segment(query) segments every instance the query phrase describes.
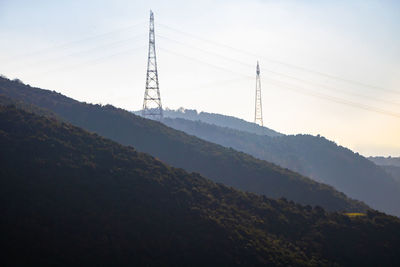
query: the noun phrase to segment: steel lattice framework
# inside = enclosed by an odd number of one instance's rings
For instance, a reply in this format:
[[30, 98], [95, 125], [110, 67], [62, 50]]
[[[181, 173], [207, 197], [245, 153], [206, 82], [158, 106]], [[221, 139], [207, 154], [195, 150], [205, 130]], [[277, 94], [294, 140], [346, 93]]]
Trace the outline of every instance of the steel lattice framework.
[[255, 123], [260, 125], [263, 126], [262, 106], [261, 90], [260, 71], [259, 64], [257, 60], [256, 75], [256, 86], [255, 105], [255, 116], [254, 121]]
[[163, 113], [160, 95], [158, 76], [156, 56], [155, 43], [154, 20], [154, 16], [152, 11], [150, 11], [149, 41], [148, 58], [147, 68], [146, 83], [142, 113], [142, 116], [147, 118], [159, 120], [163, 118]]

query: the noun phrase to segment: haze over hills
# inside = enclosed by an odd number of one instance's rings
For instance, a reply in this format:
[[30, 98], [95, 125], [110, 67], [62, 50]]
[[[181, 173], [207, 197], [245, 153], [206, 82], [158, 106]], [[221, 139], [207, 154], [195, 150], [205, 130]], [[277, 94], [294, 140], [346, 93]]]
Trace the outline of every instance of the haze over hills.
[[400, 157], [369, 157], [367, 158], [376, 164], [382, 166], [395, 166], [400, 167]]
[[[272, 137], [267, 135], [262, 136], [254, 134], [250, 131], [240, 131], [226, 127], [225, 120], [233, 120], [228, 116], [207, 114], [212, 118], [206, 121], [213, 121], [213, 124], [204, 123], [203, 116], [196, 115], [196, 111], [185, 112], [180, 111], [166, 113], [168, 114], [179, 114], [163, 120], [166, 125], [211, 142], [235, 149], [295, 171], [312, 178], [317, 181], [331, 185], [353, 198], [361, 200], [374, 208], [393, 214], [400, 215], [400, 183], [394, 181], [393, 177], [381, 168], [362, 156], [336, 144], [320, 136], [302, 135], [281, 135]], [[390, 162], [399, 162], [394, 157]], [[396, 168], [391, 167], [391, 173], [395, 172]], [[400, 174], [395, 177], [398, 182]]]
[[277, 198], [284, 197], [302, 204], [319, 205], [329, 210], [365, 211], [369, 206], [356, 200], [351, 199], [342, 193], [329, 186], [317, 182], [286, 169], [281, 168], [268, 162], [256, 159], [252, 156], [205, 141], [168, 127], [158, 122], [144, 119], [127, 111], [110, 106], [93, 105], [79, 102], [55, 92], [31, 87], [18, 82], [0, 78], [0, 93], [16, 101], [22, 101], [29, 105], [33, 105], [50, 110], [62, 119], [85, 129], [99, 134], [125, 145], [131, 145], [140, 151], [148, 153], [175, 167], [180, 167], [190, 171], [198, 172], [214, 181], [223, 183], [242, 190], [263, 194], [269, 197]]
[[400, 158], [366, 157], [362, 155], [400, 156], [400, 89], [400, 1], [282, 1], [160, 1], [6, 1], [0, 1], [0, 74], [0, 100], [0, 267], [17, 266], [256, 266], [309, 267], [400, 266]]
[[399, 184], [400, 186], [400, 157], [369, 157], [368, 159], [378, 165], [393, 177]]
[[391, 165], [382, 165], [381, 168], [382, 168], [393, 177], [395, 181], [397, 181], [400, 185], [400, 167]]
[[[197, 121], [198, 120], [204, 122], [234, 129], [248, 132], [260, 135], [275, 136], [281, 136], [282, 134], [275, 131], [266, 127], [262, 127], [257, 124], [248, 122], [242, 119], [237, 118], [232, 116], [228, 116], [214, 113], [202, 112], [198, 112], [195, 110], [181, 108], [177, 110], [165, 109], [163, 113], [164, 117], [173, 118], [180, 118]], [[135, 114], [140, 115], [140, 111]]]
[[[374, 211], [368, 211], [367, 216], [349, 216], [337, 213], [328, 213], [319, 207], [302, 206], [285, 200], [272, 200], [265, 197], [239, 191], [210, 181], [194, 173], [190, 174], [181, 169], [173, 168], [148, 155], [116, 143], [49, 116], [45, 117], [29, 112], [29, 106], [24, 106], [25, 110], [10, 106], [0, 105], [0, 194], [3, 200], [0, 204], [2, 215], [1, 224], [2, 266], [11, 265], [141, 265], [152, 266], [156, 265], [217, 266], [225, 265], [268, 266], [357, 266], [374, 265], [395, 266], [400, 264], [400, 219]], [[35, 106], [31, 111], [38, 112]]]

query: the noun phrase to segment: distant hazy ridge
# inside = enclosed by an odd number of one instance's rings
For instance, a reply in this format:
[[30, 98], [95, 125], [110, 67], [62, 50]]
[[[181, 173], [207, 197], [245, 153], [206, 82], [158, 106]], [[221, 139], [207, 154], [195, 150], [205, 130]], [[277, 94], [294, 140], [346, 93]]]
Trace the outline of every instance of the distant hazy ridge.
[[[333, 142], [319, 136], [303, 135], [280, 135], [271, 137], [267, 134], [263, 136], [253, 133], [253, 130], [239, 130], [226, 127], [230, 121], [238, 121], [242, 129], [246, 129], [246, 125], [256, 125], [232, 117], [215, 114], [202, 115], [194, 111], [187, 111], [183, 109], [176, 111], [167, 111], [165, 115], [176, 118], [165, 118], [163, 122], [169, 126], [212, 142], [244, 152], [300, 173], [313, 179], [333, 186], [353, 198], [362, 200], [372, 207], [400, 216], [400, 183], [383, 169], [364, 157], [346, 148], [339, 146]], [[393, 159], [392, 162], [398, 162], [398, 159]], [[212, 120], [213, 124], [205, 123]], [[202, 119], [207, 116], [207, 120]]]

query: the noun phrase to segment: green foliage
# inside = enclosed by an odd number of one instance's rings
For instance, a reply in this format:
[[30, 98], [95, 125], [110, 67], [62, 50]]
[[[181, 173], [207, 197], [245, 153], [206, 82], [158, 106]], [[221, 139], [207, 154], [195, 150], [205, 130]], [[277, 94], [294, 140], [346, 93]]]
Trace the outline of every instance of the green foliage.
[[301, 206], [285, 199], [275, 200], [249, 193], [239, 191], [210, 181], [195, 173], [190, 174], [181, 169], [169, 167], [157, 159], [50, 117], [41, 116], [10, 106], [0, 106], [0, 208], [2, 216], [0, 221], [2, 253], [1, 266], [12, 265], [116, 265], [233, 266], [237, 265], [254, 266], [363, 266], [367, 265], [396, 266], [400, 263], [400, 219], [374, 211], [368, 211], [366, 216], [349, 217], [339, 213], [328, 213], [320, 207]]
[[140, 151], [148, 153], [173, 166], [183, 168], [188, 171], [193, 171], [213, 180], [242, 190], [267, 195], [265, 196], [276, 198], [284, 197], [302, 204], [319, 205], [329, 210], [345, 210], [351, 212], [365, 211], [368, 207], [363, 203], [348, 198], [342, 193], [329, 186], [319, 183], [288, 170], [262, 160], [257, 159], [247, 154], [205, 141], [165, 126], [161, 123], [142, 118], [124, 110], [108, 105], [104, 106], [82, 103], [62, 95], [58, 93], [31, 87], [5, 79], [0, 78], [0, 94], [17, 101], [21, 101], [29, 105], [35, 105], [41, 108], [49, 110], [62, 119], [82, 128], [118, 142], [124, 145], [130, 145]]

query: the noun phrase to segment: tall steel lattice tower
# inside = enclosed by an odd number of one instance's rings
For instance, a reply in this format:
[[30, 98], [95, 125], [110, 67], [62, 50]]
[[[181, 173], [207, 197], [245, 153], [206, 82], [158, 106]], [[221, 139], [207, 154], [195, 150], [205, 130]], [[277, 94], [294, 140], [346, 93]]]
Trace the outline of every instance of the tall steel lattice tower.
[[154, 16], [152, 11], [150, 10], [149, 40], [148, 59], [147, 67], [146, 84], [142, 113], [142, 116], [148, 118], [158, 120], [162, 119], [163, 113], [160, 95], [158, 77], [156, 56], [155, 43], [154, 20]]
[[255, 116], [254, 121], [255, 123], [260, 125], [263, 126], [262, 106], [261, 91], [260, 71], [259, 64], [257, 60], [256, 75], [256, 85], [255, 104]]

